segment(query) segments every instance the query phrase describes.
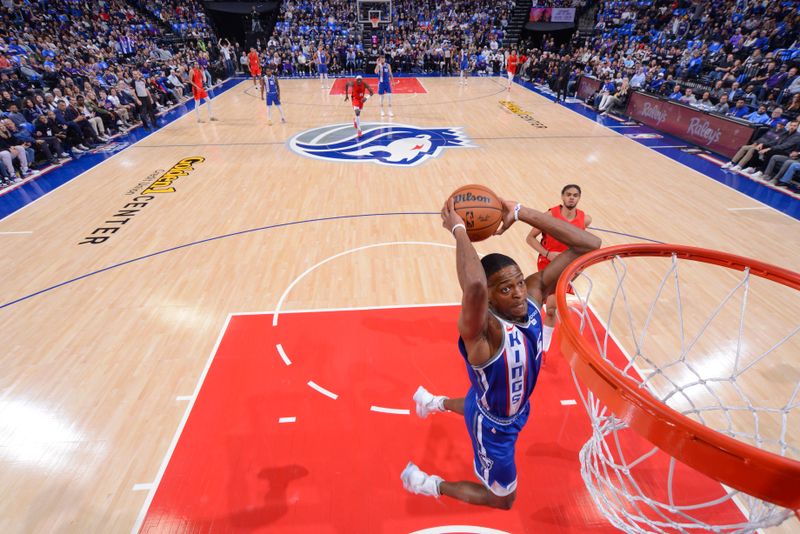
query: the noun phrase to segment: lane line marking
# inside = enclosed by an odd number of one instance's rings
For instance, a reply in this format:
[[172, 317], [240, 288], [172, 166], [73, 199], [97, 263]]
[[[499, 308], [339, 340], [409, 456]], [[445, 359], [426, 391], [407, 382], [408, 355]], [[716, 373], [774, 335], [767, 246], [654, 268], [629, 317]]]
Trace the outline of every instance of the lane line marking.
[[280, 423], [292, 423], [296, 422], [296, 417], [282, 417], [277, 421]]
[[221, 343], [223, 337], [228, 328], [232, 315], [228, 314], [226, 319], [220, 331], [202, 372], [198, 379], [192, 398], [188, 403], [181, 420], [160, 466], [156, 477], [151, 486], [134, 524], [131, 530], [131, 534], [138, 534], [144, 521], [155, 494], [155, 492], [161, 481], [179, 440], [203, 383]]
[[731, 208], [727, 208], [728, 211], [742, 211], [761, 210], [766, 210], [773, 209], [767, 206], [758, 206], [756, 207], [751, 207]]
[[186, 395], [188, 396], [178, 396], [176, 397], [176, 401], [190, 401], [192, 400], [192, 396], [190, 395]]
[[22, 235], [31, 234], [34, 232], [32, 231], [8, 231], [6, 232], [0, 232], [0, 235]]
[[148, 491], [152, 489], [153, 485], [153, 483], [142, 483], [138, 484], [135, 484], [132, 489], [132, 491]]
[[[288, 310], [282, 310], [280, 314], [292, 314], [310, 313], [333, 312], [356, 311], [386, 310], [395, 309], [434, 307], [460, 306], [461, 302], [446, 302], [444, 303], [416, 304], [402, 304], [356, 307], [324, 308]], [[274, 309], [264, 311], [236, 312], [231, 314], [235, 316], [270, 315], [275, 313]]]
[[386, 408], [378, 406], [373, 406], [369, 407], [371, 411], [382, 413], [402, 415], [410, 415], [410, 409], [402, 409]]
[[280, 343], [276, 345], [276, 348], [283, 361], [285, 365], [289, 366], [293, 363], [291, 361], [286, 354], [281, 344]]
[[312, 381], [308, 381], [306, 384], [320, 393], [331, 398], [335, 400], [338, 398], [338, 395], [318, 385]]
[[563, 406], [570, 406], [575, 405], [577, 404], [576, 400], [572, 399], [564, 399], [566, 400], [561, 400], [560, 403]]

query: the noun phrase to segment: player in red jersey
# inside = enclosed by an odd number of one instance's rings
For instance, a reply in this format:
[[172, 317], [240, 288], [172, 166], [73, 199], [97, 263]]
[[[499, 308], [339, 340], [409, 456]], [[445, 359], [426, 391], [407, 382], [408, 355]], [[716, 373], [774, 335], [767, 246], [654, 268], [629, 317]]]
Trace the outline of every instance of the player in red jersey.
[[211, 105], [211, 101], [204, 87], [204, 75], [198, 61], [195, 61], [190, 72], [191, 82], [195, 107], [195, 111], [197, 116], [197, 122], [204, 122], [201, 118], [199, 107], [204, 99], [208, 110], [209, 121], [214, 121], [218, 120], [213, 115]]
[[517, 68], [519, 62], [519, 58], [517, 55], [516, 49], [512, 49], [506, 61], [506, 65], [508, 77], [508, 90], [510, 91]]
[[[350, 98], [350, 89], [352, 86], [352, 101], [354, 113], [354, 126], [357, 132], [357, 137], [361, 138], [362, 134], [360, 123], [360, 114], [366, 100], [374, 94], [372, 89], [363, 79], [360, 75], [356, 77], [355, 81], [348, 81], [345, 87], [345, 102]], [[365, 95], [365, 91], [370, 94]]]
[[[581, 188], [575, 184], [570, 184], [563, 187], [561, 193], [561, 204], [550, 209], [547, 213], [551, 216], [567, 222], [583, 230], [587, 228], [592, 222], [592, 217], [576, 207], [581, 197]], [[538, 262], [538, 272], [543, 271], [546, 266], [560, 254], [567, 250], [567, 246], [547, 234], [543, 234], [541, 230], [533, 227], [525, 240], [531, 247], [539, 253]], [[548, 350], [556, 320], [556, 306], [553, 288], [546, 300], [546, 313], [544, 318], [543, 343], [543, 350]], [[536, 238], [542, 234], [541, 241]]]
[[257, 85], [257, 80], [260, 78], [261, 74], [260, 60], [258, 52], [252, 46], [248, 55], [250, 73], [252, 77], [254, 85]]

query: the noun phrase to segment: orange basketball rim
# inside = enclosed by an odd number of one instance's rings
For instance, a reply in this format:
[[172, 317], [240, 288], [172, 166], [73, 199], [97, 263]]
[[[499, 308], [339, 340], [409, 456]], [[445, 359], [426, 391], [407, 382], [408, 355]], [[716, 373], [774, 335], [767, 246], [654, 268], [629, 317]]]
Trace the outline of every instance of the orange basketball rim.
[[580, 332], [579, 319], [568, 311], [567, 292], [571, 280], [589, 266], [616, 258], [633, 257], [669, 257], [717, 265], [742, 272], [749, 268], [751, 274], [800, 291], [800, 274], [756, 260], [701, 248], [668, 244], [634, 244], [609, 247], [586, 254], [570, 264], [559, 279], [556, 290], [557, 306], [561, 322], [561, 349], [580, 381], [636, 432], [676, 459], [726, 485], [758, 498], [796, 511], [800, 510], [800, 462], [755, 447], [718, 432], [684, 415], [664, 404], [621, 372], [601, 355]]

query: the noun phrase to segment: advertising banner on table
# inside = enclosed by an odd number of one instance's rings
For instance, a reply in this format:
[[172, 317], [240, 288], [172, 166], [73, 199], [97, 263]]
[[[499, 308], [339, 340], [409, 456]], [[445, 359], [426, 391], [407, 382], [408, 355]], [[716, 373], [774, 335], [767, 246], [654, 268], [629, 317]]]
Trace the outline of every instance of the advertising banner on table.
[[602, 82], [595, 78], [588, 76], [581, 76], [581, 77], [578, 83], [578, 87], [576, 97], [585, 101], [601, 88]]
[[713, 115], [682, 105], [638, 92], [634, 92], [629, 99], [626, 113], [632, 118], [656, 129], [675, 136], [681, 139], [725, 156], [732, 157], [742, 145], [747, 144], [755, 131], [755, 127], [719, 116]]

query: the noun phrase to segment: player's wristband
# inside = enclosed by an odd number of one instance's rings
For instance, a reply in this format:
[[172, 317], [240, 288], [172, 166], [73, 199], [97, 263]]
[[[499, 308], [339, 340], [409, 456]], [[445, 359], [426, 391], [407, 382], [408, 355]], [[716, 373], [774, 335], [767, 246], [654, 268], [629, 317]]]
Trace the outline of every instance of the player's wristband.
[[455, 237], [455, 230], [460, 227], [465, 229], [466, 232], [466, 228], [465, 224], [461, 223], [457, 223], [451, 230], [451, 232]]
[[514, 220], [517, 221], [519, 220], [519, 212], [521, 208], [521, 204], [519, 203], [517, 203], [514, 208]]

